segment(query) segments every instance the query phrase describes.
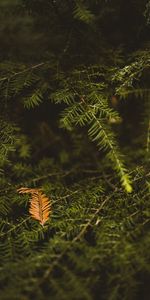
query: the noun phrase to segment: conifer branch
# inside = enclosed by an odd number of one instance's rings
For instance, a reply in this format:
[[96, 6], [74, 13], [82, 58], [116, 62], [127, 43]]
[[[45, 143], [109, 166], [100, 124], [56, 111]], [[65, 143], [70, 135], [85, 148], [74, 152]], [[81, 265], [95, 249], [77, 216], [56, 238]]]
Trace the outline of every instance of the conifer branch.
[[74, 237], [72, 241], [68, 245], [57, 257], [57, 258], [47, 270], [45, 271], [43, 276], [38, 283], [39, 284], [43, 284], [45, 281], [50, 275], [56, 265], [59, 264], [60, 261], [66, 253], [72, 246], [72, 244], [73, 244], [80, 240], [84, 235], [89, 226], [92, 225], [93, 222], [96, 217], [103, 208], [108, 201], [112, 198], [112, 195], [107, 197], [106, 198], [101, 204], [92, 216], [89, 220], [83, 227], [83, 228], [79, 233], [78, 235]]
[[17, 72], [12, 75], [8, 77], [6, 77], [0, 78], [0, 82], [1, 81], [9, 80], [17, 76], [27, 72], [38, 68], [46, 64], [47, 63], [39, 63], [39, 64], [31, 66], [31, 67], [26, 68], [22, 71]]

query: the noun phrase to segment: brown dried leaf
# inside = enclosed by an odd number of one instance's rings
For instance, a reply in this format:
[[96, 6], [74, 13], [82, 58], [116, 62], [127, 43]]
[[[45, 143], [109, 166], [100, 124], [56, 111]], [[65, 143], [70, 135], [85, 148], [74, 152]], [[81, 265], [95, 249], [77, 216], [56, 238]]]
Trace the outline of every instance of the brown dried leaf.
[[30, 205], [29, 212], [33, 218], [39, 221], [42, 226], [43, 226], [48, 219], [51, 212], [51, 205], [50, 201], [46, 195], [42, 193], [41, 189], [23, 188], [23, 187], [17, 190], [20, 194], [24, 194], [27, 193], [31, 194]]

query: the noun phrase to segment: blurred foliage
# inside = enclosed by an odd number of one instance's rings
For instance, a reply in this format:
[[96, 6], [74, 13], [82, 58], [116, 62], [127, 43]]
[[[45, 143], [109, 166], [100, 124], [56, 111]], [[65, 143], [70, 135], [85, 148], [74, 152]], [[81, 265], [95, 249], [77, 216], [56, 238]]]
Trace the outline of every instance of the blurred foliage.
[[[70, 300], [149, 300], [150, 261], [149, 248], [150, 239], [149, 228], [150, 211], [148, 202], [150, 191], [149, 174], [150, 160], [150, 101], [149, 74], [150, 60], [149, 37], [149, 1], [133, 0], [129, 1], [119, 0], [12, 0], [0, 0], [1, 27], [0, 32], [1, 47], [0, 52], [0, 165], [0, 209], [1, 213], [0, 230], [0, 274], [1, 300], [59, 299]], [[43, 228], [28, 214], [29, 200], [28, 195], [20, 196], [16, 190], [22, 186], [32, 188], [42, 188], [44, 192], [52, 201], [52, 216]]]

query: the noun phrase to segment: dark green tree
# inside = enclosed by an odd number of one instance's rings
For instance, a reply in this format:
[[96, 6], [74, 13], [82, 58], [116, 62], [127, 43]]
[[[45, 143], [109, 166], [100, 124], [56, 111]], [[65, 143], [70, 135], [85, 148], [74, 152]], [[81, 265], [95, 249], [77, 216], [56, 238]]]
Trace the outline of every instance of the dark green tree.
[[[149, 299], [150, 256], [149, 251], [150, 236], [149, 231], [149, 205], [148, 200], [150, 192], [149, 173], [150, 159], [149, 155], [150, 143], [150, 100], [149, 75], [150, 59], [149, 38], [150, 2], [146, 0], [127, 1], [119, 0], [32, 0], [0, 1], [1, 32], [0, 97], [0, 205], [1, 216], [0, 231], [1, 242], [0, 247], [1, 268], [0, 283], [2, 300], [56, 299], [73, 300], [132, 300]], [[19, 195], [17, 190], [22, 187], [32, 189], [33, 195], [40, 187], [49, 198], [53, 208], [49, 219], [43, 226], [29, 214], [30, 194]]]

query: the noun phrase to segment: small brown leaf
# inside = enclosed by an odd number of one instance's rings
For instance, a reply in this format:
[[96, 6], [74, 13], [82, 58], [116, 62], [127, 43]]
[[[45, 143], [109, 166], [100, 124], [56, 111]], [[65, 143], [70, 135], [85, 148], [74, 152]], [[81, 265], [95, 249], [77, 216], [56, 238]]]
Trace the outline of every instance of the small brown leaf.
[[31, 194], [30, 205], [29, 212], [33, 218], [39, 221], [42, 226], [43, 226], [48, 219], [51, 212], [51, 205], [50, 201], [46, 195], [42, 193], [41, 189], [23, 188], [23, 187], [17, 190], [20, 194], [26, 194], [24, 193]]

